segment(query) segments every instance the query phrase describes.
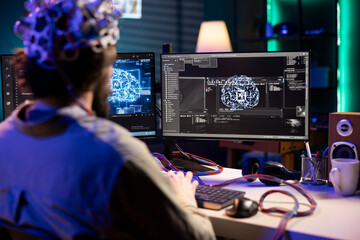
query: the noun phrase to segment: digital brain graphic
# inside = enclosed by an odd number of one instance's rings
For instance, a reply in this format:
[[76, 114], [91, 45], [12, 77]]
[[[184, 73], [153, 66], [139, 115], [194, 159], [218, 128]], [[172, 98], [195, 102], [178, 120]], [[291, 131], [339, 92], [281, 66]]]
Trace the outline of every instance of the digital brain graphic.
[[221, 100], [224, 105], [234, 110], [242, 108], [248, 109], [257, 106], [259, 102], [259, 91], [255, 84], [251, 78], [244, 75], [239, 76], [235, 75], [227, 79], [224, 85], [221, 90]]
[[110, 86], [112, 90], [112, 92], [109, 98], [110, 103], [111, 102], [134, 102], [140, 98], [141, 93], [142, 89], [140, 85], [140, 79], [135, 78], [133, 75], [128, 72], [121, 69], [114, 68], [113, 70], [112, 77], [110, 82]]

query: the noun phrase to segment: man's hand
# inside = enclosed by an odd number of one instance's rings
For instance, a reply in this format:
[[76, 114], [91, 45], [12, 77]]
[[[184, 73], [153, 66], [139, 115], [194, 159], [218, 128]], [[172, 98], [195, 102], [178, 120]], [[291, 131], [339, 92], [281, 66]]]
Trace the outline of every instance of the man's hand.
[[176, 173], [172, 171], [167, 172], [167, 176], [174, 187], [177, 195], [179, 197], [180, 201], [186, 201], [182, 204], [184, 204], [188, 203], [196, 205], [195, 196], [196, 187], [200, 184], [196, 181], [191, 182], [193, 176], [192, 172], [187, 172], [185, 176], [183, 172], [178, 172]]

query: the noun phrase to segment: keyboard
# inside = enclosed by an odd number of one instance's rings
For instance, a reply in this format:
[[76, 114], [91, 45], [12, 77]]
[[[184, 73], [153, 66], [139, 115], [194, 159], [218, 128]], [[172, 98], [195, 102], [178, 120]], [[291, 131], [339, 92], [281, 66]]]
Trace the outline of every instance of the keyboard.
[[199, 185], [196, 190], [195, 198], [199, 207], [202, 208], [217, 210], [224, 208], [233, 204], [235, 199], [241, 197], [245, 196], [245, 192], [214, 187], [208, 186]]

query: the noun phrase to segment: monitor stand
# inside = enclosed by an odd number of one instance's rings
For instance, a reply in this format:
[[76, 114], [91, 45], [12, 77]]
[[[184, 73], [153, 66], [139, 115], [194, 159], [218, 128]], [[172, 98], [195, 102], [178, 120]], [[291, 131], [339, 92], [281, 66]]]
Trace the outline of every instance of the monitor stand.
[[[184, 171], [198, 172], [213, 171], [214, 169], [205, 166], [201, 164], [185, 153], [176, 142], [175, 140], [171, 139], [164, 139], [163, 145], [164, 149], [164, 155], [170, 162], [170, 163]], [[180, 152], [182, 157], [178, 157], [174, 158], [172, 153], [174, 148], [174, 147]], [[167, 166], [166, 162], [164, 166], [168, 169], [171, 169]]]

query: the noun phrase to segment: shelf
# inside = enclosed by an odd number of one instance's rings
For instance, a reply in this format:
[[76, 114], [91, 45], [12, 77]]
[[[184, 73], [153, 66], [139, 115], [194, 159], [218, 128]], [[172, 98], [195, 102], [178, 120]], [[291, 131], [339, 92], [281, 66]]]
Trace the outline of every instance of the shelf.
[[[296, 1], [282, 0], [263, 1], [257, 0], [247, 0], [250, 8], [239, 9], [239, 12], [236, 24], [236, 29], [240, 31], [235, 41], [236, 45], [235, 49], [242, 51], [288, 51], [311, 50], [311, 56], [312, 66], [329, 67], [328, 76], [312, 74], [313, 85], [327, 78], [328, 88], [311, 88], [311, 99], [312, 103], [311, 110], [315, 113], [322, 113], [336, 111], [337, 103], [337, 80], [338, 66], [337, 25], [337, 10], [336, 6], [337, 0], [294, 0]], [[291, 35], [283, 36], [279, 36], [276, 34], [269, 38], [265, 37], [265, 27], [269, 22], [274, 26], [277, 24], [287, 22], [297, 25], [297, 31]], [[271, 1], [271, 6], [268, 5]]]

